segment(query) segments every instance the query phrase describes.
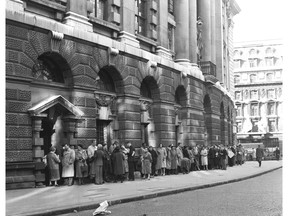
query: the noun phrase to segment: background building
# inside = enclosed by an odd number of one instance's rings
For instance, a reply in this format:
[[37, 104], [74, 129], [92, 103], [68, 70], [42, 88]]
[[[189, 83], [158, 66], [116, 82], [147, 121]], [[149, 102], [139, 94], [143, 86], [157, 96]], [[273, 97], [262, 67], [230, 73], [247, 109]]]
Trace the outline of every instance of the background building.
[[110, 145], [115, 139], [121, 142], [131, 141], [136, 148], [144, 142], [153, 146], [175, 144], [180, 142], [184, 145], [193, 145], [232, 144], [232, 134], [234, 106], [231, 94], [231, 60], [229, 56], [233, 43], [232, 36], [233, 24], [232, 19], [240, 10], [234, 0], [160, 0], [53, 0], [6, 0], [6, 184], [6, 188], [41, 187], [45, 181], [44, 168], [42, 158], [48, 151], [51, 145], [55, 146], [60, 155], [63, 143], [74, 145], [81, 143], [86, 147], [94, 140]]
[[236, 120], [237, 128], [237, 139], [243, 142], [247, 142], [251, 147], [251, 143], [259, 143], [264, 141], [264, 144], [270, 147], [278, 145], [282, 145], [282, 89], [283, 82], [282, 78], [283, 64], [283, 46], [281, 41], [271, 41], [261, 41], [245, 43], [237, 43], [234, 48], [234, 68], [235, 90]]

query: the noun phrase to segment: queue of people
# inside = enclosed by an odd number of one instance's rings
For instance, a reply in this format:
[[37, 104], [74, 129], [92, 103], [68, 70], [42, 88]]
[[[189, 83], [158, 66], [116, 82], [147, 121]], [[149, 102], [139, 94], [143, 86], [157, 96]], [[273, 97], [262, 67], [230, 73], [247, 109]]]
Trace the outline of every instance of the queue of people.
[[135, 171], [140, 171], [142, 178], [148, 180], [155, 176], [176, 175], [180, 173], [187, 174], [192, 171], [204, 170], [221, 169], [226, 170], [227, 164], [231, 166], [243, 164], [242, 157], [244, 150], [241, 145], [237, 146], [231, 146], [228, 148], [222, 145], [204, 146], [197, 145], [195, 146], [182, 146], [180, 142], [176, 145], [170, 145], [165, 147], [161, 144], [157, 147], [147, 146], [144, 142], [141, 147], [136, 151], [131, 142], [127, 142], [125, 146], [116, 141], [109, 147], [104, 144], [98, 144], [94, 140], [86, 150], [82, 145], [77, 145], [75, 149], [73, 147], [66, 144], [63, 148], [61, 156], [57, 155], [55, 147], [51, 147], [50, 151], [47, 155], [47, 167], [49, 174], [49, 185], [53, 185], [58, 186], [58, 182], [70, 186], [74, 184], [82, 185], [88, 182], [100, 185], [106, 182], [122, 182], [126, 180], [135, 181]]

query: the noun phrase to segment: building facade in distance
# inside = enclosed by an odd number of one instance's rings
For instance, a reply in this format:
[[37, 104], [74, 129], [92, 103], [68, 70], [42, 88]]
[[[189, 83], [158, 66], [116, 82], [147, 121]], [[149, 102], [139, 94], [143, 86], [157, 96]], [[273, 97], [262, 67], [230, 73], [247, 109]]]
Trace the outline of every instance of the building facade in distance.
[[137, 148], [144, 142], [149, 145], [157, 146], [161, 143], [165, 146], [172, 144], [193, 145], [232, 144], [234, 106], [231, 94], [231, 60], [228, 55], [232, 52], [233, 23], [232, 19], [240, 10], [235, 0], [121, 0], [6, 0], [6, 188], [42, 187], [45, 182], [44, 164], [41, 158], [48, 153], [51, 145], [55, 146], [59, 155], [64, 144], [89, 146], [93, 140], [109, 145], [117, 139], [122, 143], [129, 141]]
[[234, 44], [234, 70], [236, 117], [237, 131], [237, 139], [244, 141], [246, 138], [247, 143], [258, 140], [263, 143], [263, 138], [274, 140], [273, 143], [267, 141], [268, 147], [274, 147], [277, 145], [282, 145], [282, 88], [283, 82], [282, 78], [283, 68], [283, 46], [280, 40], [269, 40], [267, 41], [241, 43]]

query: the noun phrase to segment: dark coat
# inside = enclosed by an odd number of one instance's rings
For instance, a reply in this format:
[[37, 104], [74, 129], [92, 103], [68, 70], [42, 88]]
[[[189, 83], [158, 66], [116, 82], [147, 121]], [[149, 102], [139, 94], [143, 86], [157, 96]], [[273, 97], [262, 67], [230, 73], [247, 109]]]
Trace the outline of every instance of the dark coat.
[[264, 158], [264, 153], [263, 149], [258, 147], [256, 150], [256, 156], [257, 160], [262, 160], [263, 156]]
[[97, 149], [94, 153], [94, 158], [95, 158], [93, 162], [95, 165], [96, 166], [103, 166], [103, 162], [105, 157], [105, 155], [102, 149]]
[[128, 155], [128, 162], [133, 162], [135, 158], [135, 152], [136, 154], [135, 149], [132, 145], [129, 147], [129, 151], [127, 155]]
[[112, 155], [112, 159], [114, 171], [114, 175], [123, 175], [124, 173], [124, 159], [125, 159], [123, 154], [120, 150], [116, 148], [113, 153]]

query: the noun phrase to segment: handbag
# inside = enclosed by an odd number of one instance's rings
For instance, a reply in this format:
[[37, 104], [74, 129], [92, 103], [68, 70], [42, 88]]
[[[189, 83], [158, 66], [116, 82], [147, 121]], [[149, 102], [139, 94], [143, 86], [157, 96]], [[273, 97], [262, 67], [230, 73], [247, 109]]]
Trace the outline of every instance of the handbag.
[[82, 174], [84, 172], [88, 172], [88, 165], [85, 163], [87, 162], [83, 163], [80, 167]]

